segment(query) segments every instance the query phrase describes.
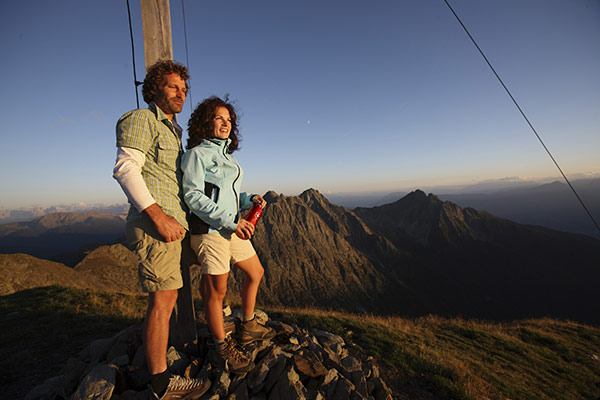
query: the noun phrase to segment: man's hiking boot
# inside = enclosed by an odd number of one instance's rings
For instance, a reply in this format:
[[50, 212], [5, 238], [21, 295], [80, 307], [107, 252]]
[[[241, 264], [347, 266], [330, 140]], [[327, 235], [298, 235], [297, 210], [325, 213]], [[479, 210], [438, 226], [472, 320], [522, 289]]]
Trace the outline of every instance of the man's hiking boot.
[[244, 355], [236, 348], [232, 338], [228, 336], [223, 344], [215, 343], [213, 348], [209, 350], [208, 357], [209, 361], [214, 367], [221, 368], [234, 374], [242, 374], [248, 372], [254, 368], [254, 363], [249, 358]]
[[201, 397], [210, 388], [211, 384], [210, 380], [188, 379], [177, 375], [173, 375], [170, 380], [165, 393], [160, 397], [152, 390], [152, 386], [150, 384], [150, 393], [152, 394], [152, 398], [156, 400], [195, 400]]
[[249, 321], [242, 322], [237, 336], [238, 342], [242, 345], [246, 345], [255, 341], [262, 340], [272, 339], [277, 333], [271, 328], [258, 323], [256, 317]]

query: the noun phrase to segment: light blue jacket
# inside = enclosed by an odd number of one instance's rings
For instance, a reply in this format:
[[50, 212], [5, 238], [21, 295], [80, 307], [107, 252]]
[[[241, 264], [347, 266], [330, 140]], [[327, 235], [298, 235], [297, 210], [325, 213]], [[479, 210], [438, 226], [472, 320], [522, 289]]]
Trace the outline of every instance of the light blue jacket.
[[239, 191], [243, 175], [242, 169], [233, 155], [226, 152], [231, 139], [212, 138], [203, 140], [200, 144], [189, 150], [183, 156], [182, 162], [183, 178], [182, 182], [184, 199], [191, 212], [190, 230], [191, 234], [215, 233], [224, 231], [228, 233], [235, 231], [240, 217], [240, 210], [251, 208], [253, 195]]

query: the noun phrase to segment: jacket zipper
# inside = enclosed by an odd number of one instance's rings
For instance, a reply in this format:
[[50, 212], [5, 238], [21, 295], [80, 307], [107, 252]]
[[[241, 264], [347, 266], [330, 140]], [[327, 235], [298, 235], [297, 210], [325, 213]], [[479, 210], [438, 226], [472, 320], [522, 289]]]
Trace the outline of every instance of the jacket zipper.
[[[235, 184], [239, 178], [240, 176], [240, 169], [239, 165], [236, 164], [237, 172], [238, 170], [237, 175], [233, 182], [232, 183], [232, 191], [233, 191], [235, 195], [236, 205], [236, 222], [237, 222], [239, 214], [239, 199], [238, 194], [235, 189]], [[226, 144], [223, 148], [223, 153], [224, 157], [228, 160], [230, 160], [226, 153], [226, 149], [227, 147]]]

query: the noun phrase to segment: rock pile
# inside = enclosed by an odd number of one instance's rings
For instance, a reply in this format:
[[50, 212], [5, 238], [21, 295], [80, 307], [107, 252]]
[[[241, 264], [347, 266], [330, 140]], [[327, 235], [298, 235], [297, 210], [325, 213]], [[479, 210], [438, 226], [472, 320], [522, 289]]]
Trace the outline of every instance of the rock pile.
[[[272, 340], [252, 343], [241, 349], [255, 362], [255, 368], [245, 375], [233, 375], [224, 370], [212, 367], [207, 360], [209, 333], [207, 326], [202, 323], [197, 323], [198, 341], [182, 349], [168, 348], [168, 369], [173, 373], [187, 377], [210, 381], [210, 389], [199, 399], [204, 400], [279, 400], [306, 399], [315, 400], [338, 399], [355, 399], [392, 400], [391, 392], [384, 382], [374, 359], [352, 351], [341, 337], [328, 332], [318, 331], [312, 333], [305, 329], [278, 321], [269, 320], [266, 314], [259, 312], [256, 316], [278, 333]], [[76, 358], [69, 359], [61, 376], [52, 378], [30, 391], [24, 400], [132, 400], [151, 399], [148, 388], [150, 377], [146, 369], [140, 324], [122, 331], [113, 337], [94, 341]], [[226, 330], [232, 332], [239, 323], [239, 314], [226, 318]]]

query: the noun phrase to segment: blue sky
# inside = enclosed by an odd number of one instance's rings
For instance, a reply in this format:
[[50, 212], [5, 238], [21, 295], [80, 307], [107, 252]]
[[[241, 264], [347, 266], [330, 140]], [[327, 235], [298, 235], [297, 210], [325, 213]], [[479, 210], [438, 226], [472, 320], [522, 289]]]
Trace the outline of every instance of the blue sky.
[[[186, 127], [192, 101], [194, 105], [207, 96], [230, 94], [241, 115], [242, 150], [236, 154], [245, 170], [244, 190], [263, 193], [268, 189], [291, 196], [311, 187], [324, 192], [397, 191], [517, 177], [539, 179], [560, 175], [484, 61], [442, 0], [376, 1], [251, 1], [209, 2], [184, 0], [192, 91], [178, 120]], [[126, 1], [24, 1], [0, 2], [2, 50], [0, 109], [2, 113], [0, 160], [0, 208], [78, 203], [120, 203], [126, 200], [111, 174], [115, 156], [114, 126], [120, 115], [136, 107]], [[600, 173], [600, 2], [596, 0], [508, 0], [502, 1], [450, 0], [569, 178]], [[171, 0], [174, 58], [187, 65], [181, 0]], [[131, 0], [138, 80], [144, 77], [143, 41], [139, 1]]]

